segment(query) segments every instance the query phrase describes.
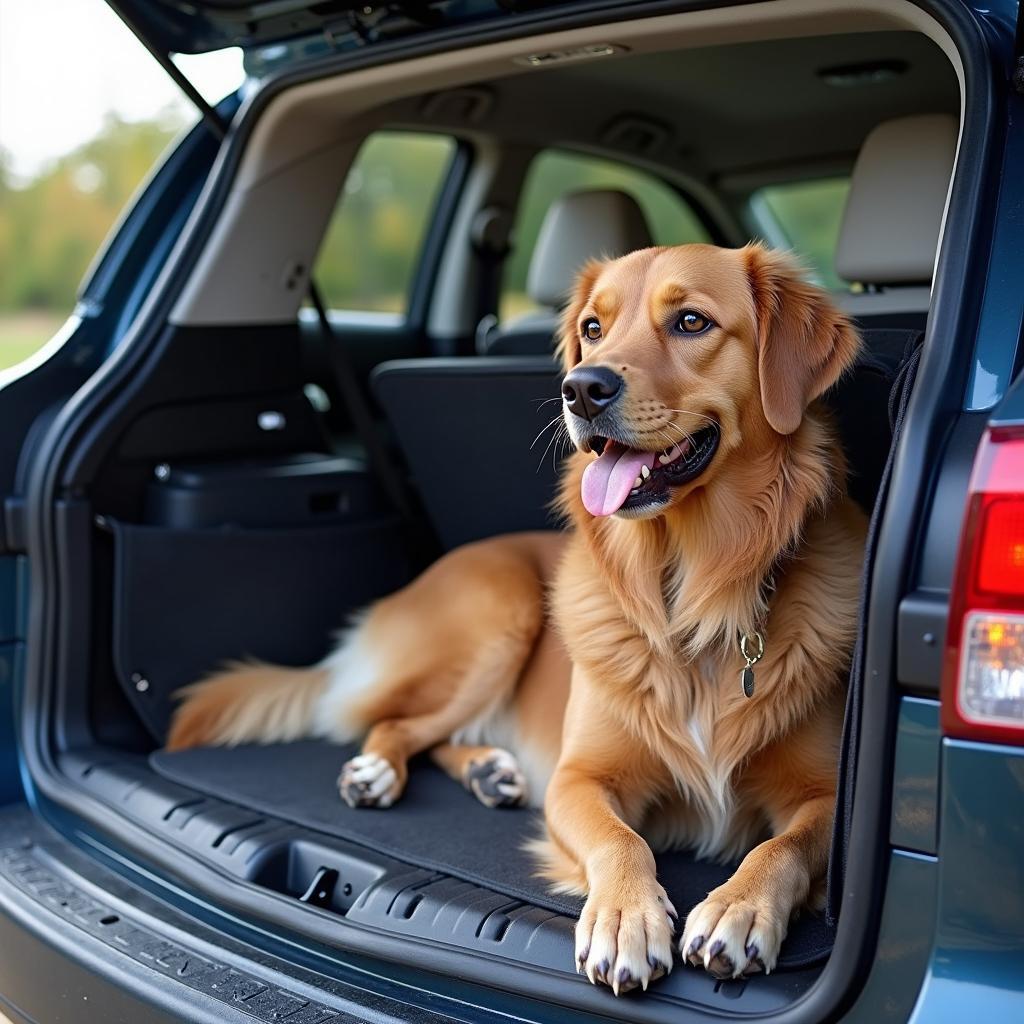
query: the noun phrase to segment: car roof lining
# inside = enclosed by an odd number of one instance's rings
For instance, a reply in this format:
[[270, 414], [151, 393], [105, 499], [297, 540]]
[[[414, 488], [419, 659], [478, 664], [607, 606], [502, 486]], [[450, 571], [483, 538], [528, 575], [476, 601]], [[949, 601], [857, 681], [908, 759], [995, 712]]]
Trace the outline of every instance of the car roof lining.
[[[652, 96], [647, 75], [689, 94], [670, 118], [662, 103], [653, 116], [669, 122], [675, 138], [687, 116], [725, 127], [701, 135], [701, 153], [672, 153], [630, 161], [675, 170], [677, 180], [749, 184], [761, 175], [778, 175], [780, 165], [808, 163], [849, 166], [865, 133], [883, 118], [929, 109], [954, 109], [958, 104], [948, 67], [951, 63], [963, 94], [963, 70], [951, 39], [929, 15], [906, 0], [775, 0], [769, 3], [675, 14], [569, 30], [400, 61], [318, 79], [284, 90], [269, 103], [251, 132], [220, 217], [173, 310], [171, 321], [182, 324], [293, 322], [305, 290], [296, 284], [295, 266], [309, 268], [348, 168], [366, 134], [383, 125], [454, 130], [471, 141], [474, 134], [535, 147], [558, 144], [599, 152], [601, 139], [585, 139], [622, 111], [622, 104], [579, 103], [580, 92], [627, 95], [630, 108], [650, 117], [637, 96]], [[910, 67], [893, 87], [903, 105], [894, 107], [893, 92], [880, 85], [877, 103], [864, 101], [865, 90], [824, 86], [799, 102], [807, 115], [816, 103], [814, 131], [808, 131], [798, 115], [787, 122], [793, 131], [780, 132], [764, 95], [779, 90], [773, 102], [781, 113], [823, 61], [829, 66], [897, 55], [890, 45], [879, 51], [884, 31]], [[484, 83], [496, 100], [485, 126], [431, 123], [425, 96]], [[539, 71], [517, 62], [530, 53], [608, 42], [629, 52]], [[837, 59], [816, 57], [813, 36], [834, 35]], [[526, 131], [508, 129], [522, 109], [545, 112]], [[757, 131], [758, 113], [780, 137], [769, 147], [770, 131]], [[756, 92], [749, 85], [754, 52], [762, 56], [756, 67]], [[715, 74], [715, 89], [700, 88], [703, 76]], [[568, 134], [563, 126], [575, 121], [584, 128]], [[748, 105], [750, 117], [735, 114]]]
[[[654, 164], [679, 169], [705, 182], [753, 175], [811, 162], [850, 165], [867, 133], [882, 120], [914, 114], [958, 111], [957, 77], [937, 45], [917, 32], [857, 32], [831, 38], [824, 56], [819, 37], [802, 37], [623, 56], [486, 81], [476, 88], [489, 105], [471, 120], [444, 120], [445, 103], [418, 96], [397, 101], [381, 111], [382, 119], [451, 131], [486, 122], [486, 130], [505, 141], [534, 146], [570, 145], [635, 158], [637, 150], [622, 146], [615, 127], [634, 121], [665, 132], [644, 155]], [[907, 69], [891, 79], [869, 85], [839, 87], [827, 84], [818, 73], [823, 69], [871, 64], [883, 60], [903, 60]], [[453, 90], [451, 106], [458, 108], [463, 95]]]

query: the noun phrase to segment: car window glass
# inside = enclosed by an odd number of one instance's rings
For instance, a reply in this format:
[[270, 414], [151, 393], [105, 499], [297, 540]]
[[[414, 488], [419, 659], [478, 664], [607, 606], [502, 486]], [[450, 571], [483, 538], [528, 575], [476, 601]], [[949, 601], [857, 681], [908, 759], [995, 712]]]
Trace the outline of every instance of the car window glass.
[[455, 150], [455, 142], [450, 137], [408, 132], [377, 132], [364, 141], [348, 173], [316, 261], [315, 278], [327, 305], [336, 309], [398, 313], [406, 312], [422, 246]]
[[792, 249], [820, 284], [832, 289], [842, 289], [846, 285], [836, 272], [834, 261], [844, 207], [849, 190], [849, 177], [838, 177], [779, 184], [762, 188], [751, 195], [750, 210], [755, 228], [774, 245]]
[[643, 211], [656, 244], [667, 245], [710, 241], [707, 230], [681, 194], [649, 173], [617, 162], [559, 150], [541, 152], [532, 162], [518, 203], [513, 238], [514, 248], [505, 265], [499, 307], [500, 319], [510, 319], [537, 307], [525, 290], [530, 260], [544, 217], [552, 204], [565, 194], [588, 189], [618, 189], [632, 195]]

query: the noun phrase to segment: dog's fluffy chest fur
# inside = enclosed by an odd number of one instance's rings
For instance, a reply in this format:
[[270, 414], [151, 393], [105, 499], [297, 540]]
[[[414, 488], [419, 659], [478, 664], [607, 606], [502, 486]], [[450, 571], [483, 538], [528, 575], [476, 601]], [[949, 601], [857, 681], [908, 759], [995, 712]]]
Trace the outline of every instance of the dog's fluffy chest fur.
[[[553, 615], [575, 667], [573, 690], [583, 689], [588, 708], [597, 705], [637, 745], [635, 759], [656, 781], [642, 810], [645, 835], [656, 848], [691, 846], [705, 857], [737, 856], [758, 839], [768, 823], [751, 794], [747, 768], [760, 752], [778, 744], [841, 691], [843, 661], [852, 641], [850, 626], [855, 617], [859, 516], [840, 501], [825, 515], [816, 515], [791, 532], [785, 571], [766, 556], [758, 573], [716, 579], [706, 562], [696, 570], [705, 582], [703, 604], [689, 603], [690, 583], [678, 557], [670, 563], [628, 550], [618, 540], [602, 546], [602, 536], [580, 532], [571, 540], [553, 591]], [[766, 637], [765, 656], [755, 670], [756, 686], [752, 698], [744, 696], [740, 676], [744, 663], [738, 644], [739, 632], [755, 625]], [[830, 620], [808, 615], [808, 608], [831, 608], [835, 614]], [[771, 554], [788, 549], [779, 543]]]
[[592, 701], [597, 700], [610, 717], [625, 725], [643, 759], [652, 762], [657, 783], [645, 833], [656, 847], [694, 846], [705, 856], [731, 855], [748, 842], [749, 827], [737, 828], [734, 776], [739, 762], [751, 751], [752, 731], [737, 719], [737, 700], [750, 704], [750, 715], [756, 715], [755, 705], [741, 694], [738, 674], [743, 663], [736, 651], [723, 644], [694, 658], [680, 645], [655, 647], [640, 629], [631, 626], [611, 592], [588, 585], [574, 571], [571, 553], [559, 583], [559, 602], [572, 601], [574, 634], [565, 638], [577, 671], [585, 674]]

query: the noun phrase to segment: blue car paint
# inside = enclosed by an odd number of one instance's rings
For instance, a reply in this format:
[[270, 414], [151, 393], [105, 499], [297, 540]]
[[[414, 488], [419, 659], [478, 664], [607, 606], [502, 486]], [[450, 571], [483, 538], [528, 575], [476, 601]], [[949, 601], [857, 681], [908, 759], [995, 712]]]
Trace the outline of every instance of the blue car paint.
[[890, 831], [890, 843], [896, 848], [934, 855], [937, 851], [938, 776], [940, 747], [939, 702], [931, 699], [907, 697], [901, 700], [898, 722], [893, 776], [894, 782]]
[[1021, 283], [1024, 279], [1024, 203], [1021, 196], [1021, 169], [1024, 163], [1024, 97], [1012, 93], [1008, 100], [1007, 122], [1009, 129], [1003, 159], [994, 237], [983, 305], [979, 319], [973, 366], [965, 408], [972, 410], [991, 410], [1006, 393], [1013, 375], [1021, 334]]
[[921, 982], [927, 970], [935, 921], [935, 899], [938, 869], [936, 858], [904, 851], [893, 851], [890, 861], [876, 953], [870, 972], [857, 1000], [844, 1019], [855, 1024], [901, 1024], [909, 1019], [919, 995]]
[[1015, 748], [946, 739], [943, 743], [941, 786], [942, 792], [935, 940], [923, 990], [911, 1020], [918, 1024], [960, 1021], [1010, 1022], [1024, 1019], [1024, 763], [1024, 752]]

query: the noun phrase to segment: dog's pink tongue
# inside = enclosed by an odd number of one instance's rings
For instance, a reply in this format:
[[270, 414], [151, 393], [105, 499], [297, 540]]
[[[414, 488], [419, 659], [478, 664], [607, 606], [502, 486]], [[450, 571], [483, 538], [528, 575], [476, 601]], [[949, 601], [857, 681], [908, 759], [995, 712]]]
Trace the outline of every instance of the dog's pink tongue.
[[608, 516], [619, 510], [627, 498], [636, 478], [641, 474], [642, 467], [653, 468], [655, 452], [645, 452], [624, 448], [612, 442], [608, 442], [602, 454], [587, 466], [582, 477], [581, 495], [584, 506], [593, 516]]

